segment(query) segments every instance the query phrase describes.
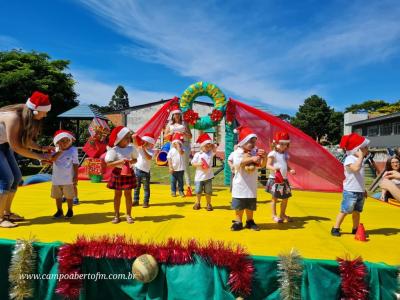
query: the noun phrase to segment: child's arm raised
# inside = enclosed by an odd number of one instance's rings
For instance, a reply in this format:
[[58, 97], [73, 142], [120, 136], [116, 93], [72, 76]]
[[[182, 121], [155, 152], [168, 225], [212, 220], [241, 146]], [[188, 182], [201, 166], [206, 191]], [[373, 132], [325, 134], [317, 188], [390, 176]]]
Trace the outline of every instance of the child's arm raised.
[[356, 172], [360, 171], [360, 170], [362, 166], [364, 155], [360, 148], [355, 155], [357, 157], [357, 161], [354, 163], [350, 164], [347, 166], [352, 172]]

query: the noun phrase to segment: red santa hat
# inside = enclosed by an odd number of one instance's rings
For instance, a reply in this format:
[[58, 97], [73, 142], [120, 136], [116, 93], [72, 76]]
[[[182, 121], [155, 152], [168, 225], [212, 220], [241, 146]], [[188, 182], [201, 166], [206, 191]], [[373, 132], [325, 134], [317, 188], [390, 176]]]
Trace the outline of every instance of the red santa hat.
[[367, 146], [370, 142], [369, 140], [364, 137], [361, 136], [356, 133], [350, 133], [352, 134], [342, 136], [339, 146], [341, 148], [345, 150], [347, 155], [354, 154], [360, 149]]
[[151, 133], [146, 133], [141, 137], [141, 141], [142, 140], [151, 144], [155, 144], [156, 142], [156, 140], [153, 134]]
[[68, 138], [72, 141], [76, 140], [75, 139], [74, 135], [69, 131], [65, 130], [59, 130], [54, 133], [53, 141], [54, 145], [56, 145], [60, 140], [64, 138]]
[[175, 97], [177, 101], [170, 106], [170, 119], [172, 119], [173, 115], [176, 114], [181, 114], [182, 112], [180, 108], [178, 101], [177, 103], [178, 99], [178, 98]]
[[277, 144], [280, 143], [290, 143], [290, 138], [288, 133], [283, 131], [277, 131], [279, 132], [275, 132], [273, 140], [273, 142]]
[[202, 133], [204, 134], [201, 134], [198, 138], [196, 142], [201, 145], [199, 146], [202, 147], [206, 145], [207, 144], [212, 144], [212, 140], [210, 136], [206, 133]]
[[126, 135], [130, 133], [130, 129], [126, 127], [122, 126], [116, 126], [112, 131], [109, 138], [109, 142], [108, 145], [109, 147], [113, 147], [117, 145]]
[[36, 91], [35, 91], [27, 101], [26, 104], [29, 109], [33, 110], [34, 114], [37, 114], [38, 111], [48, 112], [51, 108], [51, 104], [49, 98], [49, 96], [40, 92]]
[[244, 126], [240, 126], [233, 131], [238, 134], [239, 137], [238, 146], [242, 146], [252, 139], [253, 138], [257, 138], [257, 135], [248, 127]]
[[181, 144], [183, 143], [184, 139], [184, 137], [182, 133], [176, 132], [178, 133], [174, 133], [172, 137], [172, 144], [177, 142]]

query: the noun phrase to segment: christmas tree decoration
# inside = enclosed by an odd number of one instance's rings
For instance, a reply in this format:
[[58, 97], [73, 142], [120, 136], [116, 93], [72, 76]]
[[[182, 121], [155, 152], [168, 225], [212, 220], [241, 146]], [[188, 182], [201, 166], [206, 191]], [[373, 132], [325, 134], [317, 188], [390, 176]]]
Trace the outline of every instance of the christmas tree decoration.
[[294, 300], [301, 299], [301, 280], [303, 269], [302, 258], [297, 251], [298, 250], [293, 249], [287, 254], [282, 254], [278, 256], [278, 277], [279, 277], [281, 300]]
[[362, 300], [367, 299], [368, 291], [366, 281], [367, 269], [363, 262], [361, 257], [358, 257], [352, 260], [347, 256], [344, 258], [336, 258], [339, 264], [339, 268], [341, 279], [341, 283], [342, 297], [347, 300]]
[[37, 255], [35, 250], [33, 246], [34, 239], [32, 238], [26, 240], [20, 239], [16, 240], [16, 242], [13, 253], [12, 252], [11, 263], [9, 269], [9, 281], [10, 285], [9, 294], [10, 299], [15, 300], [22, 300], [28, 298], [32, 298], [34, 293], [33, 280], [27, 277], [27, 275], [33, 274], [35, 270], [36, 260]]

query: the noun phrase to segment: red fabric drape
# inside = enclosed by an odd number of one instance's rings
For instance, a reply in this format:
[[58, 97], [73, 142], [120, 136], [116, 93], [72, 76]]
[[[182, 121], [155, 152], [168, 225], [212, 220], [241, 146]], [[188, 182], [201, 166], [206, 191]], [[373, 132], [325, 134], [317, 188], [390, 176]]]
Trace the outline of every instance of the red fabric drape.
[[137, 135], [141, 137], [146, 133], [152, 133], [156, 139], [160, 136], [163, 129], [166, 123], [170, 113], [170, 106], [174, 103], [178, 101], [178, 98], [173, 98], [167, 102], [154, 114], [150, 120], [149, 120], [144, 124], [136, 131]]
[[249, 126], [258, 136], [259, 147], [270, 151], [270, 146], [272, 142], [274, 132], [279, 131], [285, 131], [289, 133], [291, 142], [289, 150], [290, 159], [289, 160], [289, 166], [297, 171], [295, 176], [289, 175], [289, 181], [294, 188], [307, 190], [337, 192], [342, 191], [342, 185], [344, 178], [343, 166], [334, 156], [305, 133], [279, 118], [232, 99], [230, 99], [235, 106], [236, 110], [235, 117], [239, 124]]

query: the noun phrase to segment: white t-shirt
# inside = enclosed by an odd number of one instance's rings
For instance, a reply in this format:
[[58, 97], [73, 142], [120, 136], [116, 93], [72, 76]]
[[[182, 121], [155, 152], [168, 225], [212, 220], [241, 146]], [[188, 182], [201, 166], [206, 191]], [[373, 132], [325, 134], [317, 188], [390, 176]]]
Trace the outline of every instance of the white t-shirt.
[[[140, 170], [148, 173], [149, 171], [150, 173], [151, 164], [151, 160], [153, 158], [154, 154], [153, 150], [146, 150], [139, 148], [138, 151], [137, 163], [135, 165], [136, 168], [140, 169]], [[146, 151], [150, 156], [151, 154], [151, 159], [148, 159], [146, 157], [144, 151]]]
[[354, 192], [365, 192], [364, 171], [364, 162], [361, 167], [361, 168], [358, 172], [354, 172], [350, 170], [349, 165], [353, 164], [357, 161], [357, 157], [353, 155], [350, 155], [345, 158], [344, 165], [344, 169], [345, 179], [343, 183], [343, 188], [345, 191]]
[[137, 158], [138, 156], [137, 150], [131, 145], [128, 146], [124, 148], [117, 146], [116, 146], [108, 150], [105, 157], [105, 162], [108, 163], [119, 160], [126, 159], [124, 160], [129, 160]]
[[78, 152], [77, 148], [72, 146], [68, 149], [63, 151], [59, 158], [53, 163], [52, 182], [53, 185], [69, 185], [73, 184], [74, 167], [73, 166], [74, 164], [78, 165], [79, 163], [78, 156]]
[[239, 146], [233, 153], [233, 164], [235, 168], [235, 175], [232, 182], [232, 198], [257, 198], [257, 191], [258, 171], [248, 172], [242, 167], [240, 165], [243, 159], [244, 153], [243, 149]]
[[[185, 169], [185, 159], [184, 154], [181, 155], [178, 150], [174, 147], [171, 147], [170, 151], [168, 152], [167, 159], [170, 159], [172, 163], [172, 166], [169, 166], [175, 171], [184, 171]], [[181, 150], [185, 151], [184, 149]]]
[[[287, 179], [287, 175], [288, 169], [287, 160], [289, 159], [289, 155], [287, 152], [281, 153], [277, 151], [274, 150], [268, 153], [268, 157], [272, 157], [273, 159], [273, 161], [272, 166], [275, 168], [279, 168], [282, 175], [284, 179]], [[275, 178], [275, 173], [271, 171], [269, 177], [270, 178]]]
[[196, 166], [195, 181], [205, 181], [214, 177], [212, 166], [214, 154], [213, 151], [206, 152], [200, 151], [195, 154], [192, 160], [192, 164], [202, 163], [202, 159], [204, 159], [207, 163], [209, 167], [208, 169], [203, 169], [201, 166], [197, 167]]
[[233, 164], [233, 158], [234, 152], [231, 152], [229, 156], [228, 157], [228, 161], [232, 162]]

